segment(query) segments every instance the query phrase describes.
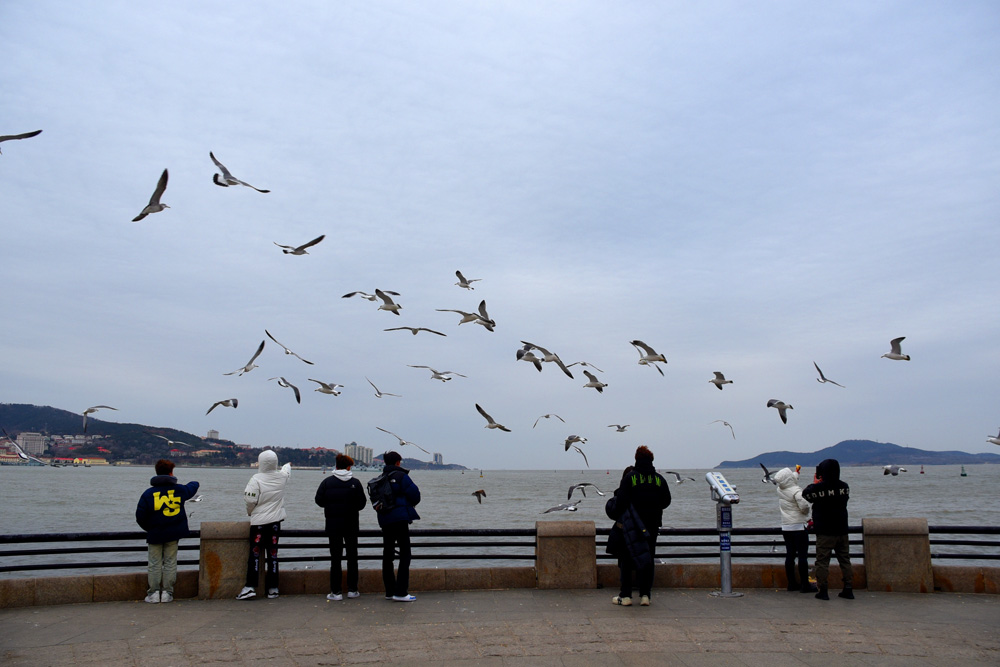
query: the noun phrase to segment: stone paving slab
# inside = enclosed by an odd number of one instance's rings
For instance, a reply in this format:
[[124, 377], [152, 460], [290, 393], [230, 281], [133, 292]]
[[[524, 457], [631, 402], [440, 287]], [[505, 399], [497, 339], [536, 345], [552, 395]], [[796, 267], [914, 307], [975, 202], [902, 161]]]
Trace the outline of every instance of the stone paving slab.
[[287, 596], [272, 600], [179, 600], [167, 605], [150, 605], [140, 601], [0, 609], [0, 665], [118, 665], [127, 666], [244, 665], [295, 666], [393, 664], [457, 667], [477, 665], [487, 667], [669, 665], [724, 665], [781, 667], [785, 665], [1000, 665], [1000, 596], [963, 594], [857, 593], [857, 600], [818, 601], [808, 595], [753, 588], [740, 598], [716, 599], [706, 590], [656, 590], [652, 606], [624, 608], [610, 604], [611, 590], [539, 590], [524, 589], [507, 591], [423, 592], [415, 603], [395, 603], [377, 595], [330, 603], [321, 596]]

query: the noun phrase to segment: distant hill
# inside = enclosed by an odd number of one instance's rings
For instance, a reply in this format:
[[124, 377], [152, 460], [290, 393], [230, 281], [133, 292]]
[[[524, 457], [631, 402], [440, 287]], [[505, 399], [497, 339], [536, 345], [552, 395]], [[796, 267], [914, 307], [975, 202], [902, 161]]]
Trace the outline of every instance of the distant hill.
[[977, 454], [958, 451], [932, 451], [867, 440], [846, 440], [835, 445], [810, 453], [783, 451], [765, 453], [748, 459], [737, 461], [722, 461], [716, 468], [738, 468], [755, 467], [761, 463], [770, 469], [798, 464], [804, 466], [814, 466], [823, 460], [829, 458], [837, 459], [842, 466], [856, 466], [896, 464], [901, 465], [947, 465], [995, 463], [1000, 465], [1000, 455], [987, 453]]

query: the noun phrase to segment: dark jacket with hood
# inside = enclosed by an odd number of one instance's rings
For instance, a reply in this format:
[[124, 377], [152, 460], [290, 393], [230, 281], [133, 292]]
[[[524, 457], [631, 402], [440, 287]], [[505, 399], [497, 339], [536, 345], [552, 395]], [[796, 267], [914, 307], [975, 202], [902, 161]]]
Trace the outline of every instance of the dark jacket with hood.
[[380, 527], [390, 524], [405, 522], [409, 523], [420, 518], [414, 507], [420, 502], [420, 492], [418, 488], [408, 475], [409, 471], [397, 465], [386, 465], [383, 473], [389, 475], [395, 501], [393, 506], [390, 510], [377, 512], [377, 518]]
[[630, 504], [634, 507], [646, 529], [655, 534], [662, 524], [662, 511], [671, 504], [671, 496], [668, 483], [662, 476], [657, 473], [651, 462], [642, 461], [624, 471], [619, 488], [616, 492], [619, 517]]
[[812, 504], [812, 516], [814, 523], [814, 531], [817, 535], [836, 536], [848, 534], [848, 513], [847, 509], [850, 493], [848, 484], [840, 480], [840, 463], [834, 459], [827, 459], [817, 464], [816, 475], [822, 480], [806, 487], [802, 492], [802, 497]]
[[343, 533], [348, 532], [355, 533], [359, 532], [359, 512], [366, 506], [367, 501], [364, 489], [360, 481], [353, 477], [350, 470], [336, 469], [333, 474], [323, 480], [317, 490], [315, 497], [316, 504], [324, 508], [326, 532], [338, 532]]
[[169, 475], [157, 475], [150, 479], [151, 487], [144, 492], [138, 502], [135, 515], [137, 523], [147, 534], [147, 544], [162, 544], [186, 537], [189, 532], [187, 514], [184, 508], [184, 502], [195, 495], [200, 485], [196, 480], [183, 485], [178, 484], [176, 477]]

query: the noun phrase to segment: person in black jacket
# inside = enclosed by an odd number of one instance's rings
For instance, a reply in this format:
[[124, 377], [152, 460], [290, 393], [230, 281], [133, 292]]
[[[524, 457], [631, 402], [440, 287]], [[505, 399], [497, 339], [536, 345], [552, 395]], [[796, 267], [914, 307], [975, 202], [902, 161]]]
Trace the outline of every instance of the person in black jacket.
[[189, 530], [184, 502], [196, 495], [200, 485], [196, 480], [180, 486], [173, 475], [174, 463], [163, 458], [155, 463], [156, 476], [150, 479], [151, 487], [144, 492], [138, 502], [135, 514], [138, 525], [147, 533], [148, 555], [148, 586], [145, 601], [149, 603], [172, 603], [177, 573], [178, 539], [188, 536]]
[[[635, 453], [635, 464], [624, 471], [619, 487], [615, 492], [615, 517], [626, 529], [626, 543], [632, 535], [644, 533], [648, 543], [648, 559], [642, 557], [638, 563], [633, 561], [633, 554], [646, 553], [645, 549], [628, 549], [618, 557], [621, 581], [620, 593], [612, 599], [613, 604], [627, 606], [632, 605], [632, 571], [636, 570], [641, 606], [649, 606], [655, 566], [655, 547], [659, 528], [662, 524], [662, 511], [671, 504], [671, 495], [667, 481], [658, 474], [653, 466], [654, 455], [646, 446], [640, 446]], [[634, 511], [628, 516], [630, 508]]]
[[[377, 510], [378, 523], [382, 531], [383, 550], [382, 561], [382, 572], [386, 598], [401, 602], [414, 602], [417, 598], [408, 592], [411, 551], [409, 525], [412, 521], [420, 519], [415, 507], [421, 500], [420, 490], [409, 476], [407, 469], [401, 467], [402, 457], [395, 451], [383, 453], [384, 469], [383, 474], [388, 476], [392, 485], [394, 502], [392, 507]], [[393, 562], [396, 550], [399, 554], [399, 567], [394, 573]]]
[[347, 566], [347, 597], [352, 599], [360, 596], [358, 589], [358, 549], [359, 513], [366, 505], [367, 501], [362, 483], [352, 476], [351, 469], [354, 462], [350, 456], [339, 454], [336, 458], [336, 468], [333, 475], [323, 480], [316, 492], [315, 503], [324, 508], [326, 533], [328, 537], [331, 561], [330, 568], [330, 592], [327, 596], [327, 600], [343, 600], [342, 587], [343, 580], [342, 557], [346, 546]]
[[816, 553], [815, 572], [819, 591], [814, 597], [823, 600], [829, 600], [828, 591], [828, 575], [831, 552], [835, 553], [841, 569], [844, 587], [839, 597], [853, 600], [853, 575], [849, 552], [847, 504], [850, 496], [849, 485], [840, 480], [840, 463], [834, 459], [827, 459], [817, 464], [814, 482], [802, 490], [802, 497], [812, 504], [812, 515], [816, 537]]

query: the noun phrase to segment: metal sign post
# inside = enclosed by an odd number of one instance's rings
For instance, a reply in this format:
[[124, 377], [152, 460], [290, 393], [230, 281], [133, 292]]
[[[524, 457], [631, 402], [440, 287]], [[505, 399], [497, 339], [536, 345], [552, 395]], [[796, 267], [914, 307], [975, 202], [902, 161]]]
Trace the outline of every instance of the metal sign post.
[[716, 503], [717, 528], [719, 532], [720, 548], [721, 591], [713, 591], [711, 595], [719, 597], [741, 597], [742, 593], [732, 591], [731, 544], [732, 514], [732, 504], [739, 504], [739, 496], [736, 491], [719, 472], [708, 472], [705, 477], [710, 487], [712, 498]]

